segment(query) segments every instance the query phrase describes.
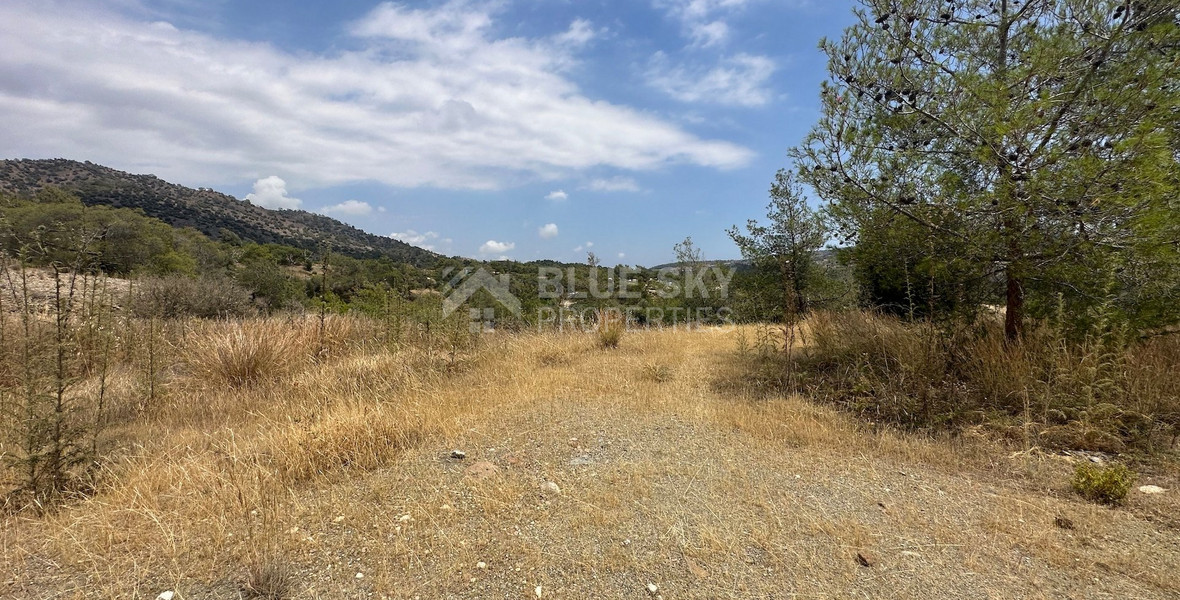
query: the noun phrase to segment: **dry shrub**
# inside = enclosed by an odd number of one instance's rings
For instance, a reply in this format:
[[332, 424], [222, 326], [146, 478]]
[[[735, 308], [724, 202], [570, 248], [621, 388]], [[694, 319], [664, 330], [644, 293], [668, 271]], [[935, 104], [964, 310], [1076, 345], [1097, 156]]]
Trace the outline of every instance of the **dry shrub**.
[[136, 315], [144, 317], [153, 316], [163, 318], [195, 317], [200, 318], [223, 318], [242, 317], [256, 312], [250, 298], [250, 292], [227, 277], [205, 277], [195, 278], [178, 275], [147, 278], [135, 283], [131, 307]]
[[247, 578], [243, 585], [243, 594], [245, 598], [257, 600], [285, 600], [294, 596], [294, 577], [291, 569], [273, 560], [268, 560], [251, 565], [247, 573]]
[[186, 362], [194, 378], [208, 385], [223, 385], [234, 388], [246, 388], [272, 381], [290, 373], [308, 358], [307, 337], [278, 321], [260, 320], [217, 323], [217, 327], [206, 327], [187, 336], [185, 352]]
[[1123, 453], [1131, 449], [1151, 451], [1174, 445], [1180, 430], [1180, 379], [1173, 376], [1180, 357], [1180, 339], [1159, 338], [1142, 343], [1123, 344], [1106, 337], [1071, 342], [1048, 327], [1032, 327], [1020, 344], [1006, 344], [999, 324], [992, 321], [942, 328], [864, 312], [815, 313], [809, 321], [812, 344], [789, 367], [798, 371], [802, 392], [832, 402], [876, 421], [887, 421], [907, 428], [956, 430], [981, 424], [1032, 445]]
[[597, 335], [600, 346], [605, 349], [610, 349], [617, 348], [620, 344], [626, 328], [626, 320], [624, 315], [618, 310], [612, 310], [602, 309], [597, 312]]

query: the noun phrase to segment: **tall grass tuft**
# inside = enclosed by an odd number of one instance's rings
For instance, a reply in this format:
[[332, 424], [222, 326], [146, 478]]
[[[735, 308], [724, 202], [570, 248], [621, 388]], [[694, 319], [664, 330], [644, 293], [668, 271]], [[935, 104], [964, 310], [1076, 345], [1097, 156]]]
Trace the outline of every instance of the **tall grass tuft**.
[[305, 332], [286, 327], [282, 322], [267, 320], [250, 320], [218, 323], [214, 326], [206, 326], [190, 335], [186, 345], [185, 360], [193, 376], [211, 385], [223, 385], [234, 388], [247, 388], [273, 381], [290, 373], [298, 366], [311, 358], [308, 351], [309, 339]]
[[611, 349], [618, 348], [622, 340], [626, 327], [626, 320], [624, 315], [620, 311], [616, 310], [601, 309], [597, 311], [597, 328], [596, 332], [599, 344], [603, 349]]

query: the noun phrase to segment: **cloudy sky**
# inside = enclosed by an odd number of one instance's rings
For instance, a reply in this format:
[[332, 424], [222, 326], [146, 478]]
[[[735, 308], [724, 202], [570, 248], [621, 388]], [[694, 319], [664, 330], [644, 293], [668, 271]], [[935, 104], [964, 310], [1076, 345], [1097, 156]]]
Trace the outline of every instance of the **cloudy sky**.
[[723, 229], [762, 214], [773, 174], [816, 118], [824, 64], [815, 46], [821, 36], [836, 37], [851, 21], [851, 0], [472, 0], [381, 2], [354, 0], [3, 0], [0, 4], [0, 158], [67, 158], [94, 162], [195, 187], [211, 187], [266, 206], [323, 212], [376, 234], [388, 235], [447, 254], [487, 258], [583, 260], [591, 250], [605, 263], [654, 265], [671, 259], [671, 245], [691, 234], [710, 259], [738, 256]]

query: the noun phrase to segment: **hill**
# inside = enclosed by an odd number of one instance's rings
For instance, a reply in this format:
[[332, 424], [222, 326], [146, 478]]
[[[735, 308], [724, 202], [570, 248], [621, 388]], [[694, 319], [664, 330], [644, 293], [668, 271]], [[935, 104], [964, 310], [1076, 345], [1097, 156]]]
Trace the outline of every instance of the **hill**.
[[194, 189], [170, 183], [151, 175], [130, 174], [96, 164], [63, 159], [33, 160], [0, 160], [0, 192], [29, 195], [47, 186], [57, 186], [76, 193], [85, 204], [133, 208], [176, 227], [192, 227], [215, 239], [222, 239], [228, 231], [246, 241], [281, 244], [315, 251], [326, 241], [334, 251], [356, 258], [387, 258], [421, 267], [433, 264], [440, 255], [391, 238], [371, 234], [326, 216], [298, 210], [270, 210], [210, 189]]

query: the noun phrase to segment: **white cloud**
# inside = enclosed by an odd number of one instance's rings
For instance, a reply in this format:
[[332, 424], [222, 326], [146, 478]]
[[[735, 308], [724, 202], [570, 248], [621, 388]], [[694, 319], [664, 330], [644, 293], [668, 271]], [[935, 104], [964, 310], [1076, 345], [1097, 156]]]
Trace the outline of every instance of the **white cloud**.
[[[480, 253], [485, 254], [493, 254], [502, 255], [516, 248], [514, 242], [500, 242], [493, 240], [489, 240], [480, 247]], [[504, 257], [502, 256], [499, 258], [504, 259]]]
[[576, 253], [591, 250], [594, 246], [594, 242], [586, 242], [584, 245], [580, 245], [572, 250]]
[[603, 192], [637, 192], [641, 190], [634, 178], [619, 176], [608, 179], [593, 179], [586, 187], [586, 189]]
[[571, 23], [570, 28], [565, 32], [554, 37], [554, 40], [560, 44], [572, 46], [581, 46], [586, 44], [593, 40], [597, 35], [590, 21], [583, 19], [578, 19]]
[[567, 200], [569, 196], [565, 191], [561, 190], [555, 190], [546, 195], [545, 199], [552, 201], [563, 201]]
[[421, 10], [394, 3], [381, 4], [349, 28], [344, 51], [289, 52], [268, 44], [223, 38], [163, 23], [132, 18], [81, 0], [58, 0], [50, 10], [43, 0], [0, 1], [0, 113], [5, 117], [0, 156], [78, 157], [191, 185], [233, 183], [275, 172], [296, 187], [321, 186], [368, 179], [399, 187], [430, 186], [451, 189], [498, 189], [524, 181], [555, 178], [602, 166], [641, 172], [678, 164], [731, 169], [748, 163], [754, 153], [732, 142], [698, 138], [677, 124], [641, 110], [590, 97], [567, 75], [578, 51], [598, 34], [583, 20], [549, 36], [532, 38], [498, 35], [499, 2], [477, 3], [456, 0]]
[[245, 199], [256, 205], [270, 209], [285, 209], [294, 210], [300, 208], [302, 201], [296, 198], [289, 197], [286, 187], [286, 182], [278, 176], [271, 176], [257, 180], [253, 185], [253, 193], [247, 194]]
[[[391, 233], [390, 237], [415, 246], [418, 246], [431, 251], [435, 250], [435, 245], [426, 243], [439, 239], [439, 234], [432, 231], [428, 231], [424, 233], [420, 233], [412, 229], [402, 232]], [[441, 242], [447, 245], [451, 244], [451, 239], [446, 239]]]
[[722, 44], [729, 38], [729, 26], [723, 21], [713, 21], [706, 23], [694, 23], [689, 26], [690, 36], [694, 45], [701, 47], [708, 47]]
[[724, 44], [729, 39], [729, 26], [720, 16], [734, 14], [750, 4], [755, 0], [654, 0], [653, 4], [657, 8], [663, 10], [671, 17], [681, 22], [683, 34], [697, 47], [706, 47]]
[[672, 65], [664, 53], [658, 51], [651, 60], [647, 73], [648, 84], [682, 102], [705, 102], [725, 105], [755, 107], [765, 105], [773, 95], [766, 85], [776, 68], [775, 63], [767, 57], [745, 54], [739, 54], [724, 59], [713, 68], [689, 67], [681, 65]]
[[354, 200], [348, 200], [342, 203], [322, 208], [320, 212], [324, 214], [338, 214], [352, 216], [361, 216], [368, 215], [374, 212], [374, 208], [366, 202]]
[[559, 234], [559, 229], [557, 225], [553, 223], [550, 223], [543, 226], [538, 229], [538, 235], [543, 239], [551, 239], [556, 238]]

